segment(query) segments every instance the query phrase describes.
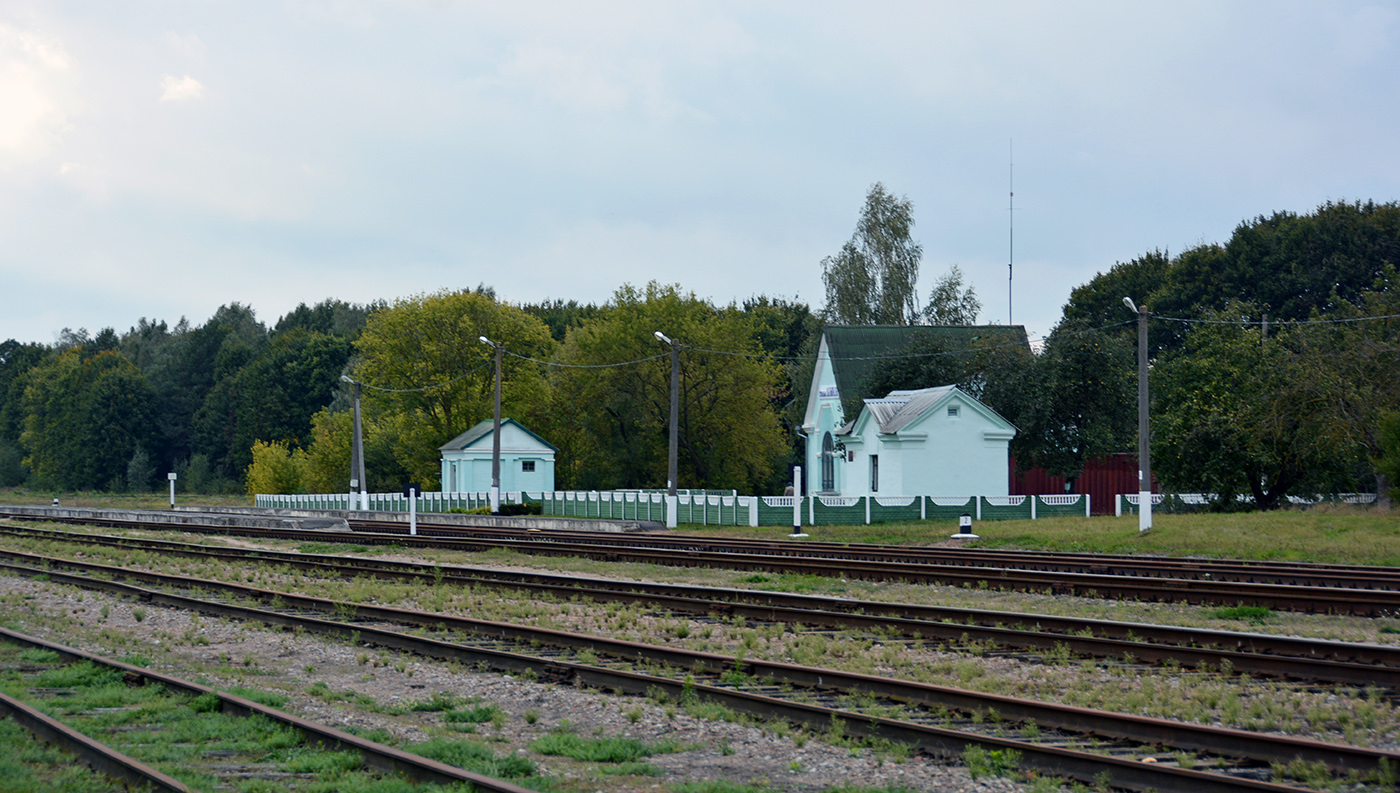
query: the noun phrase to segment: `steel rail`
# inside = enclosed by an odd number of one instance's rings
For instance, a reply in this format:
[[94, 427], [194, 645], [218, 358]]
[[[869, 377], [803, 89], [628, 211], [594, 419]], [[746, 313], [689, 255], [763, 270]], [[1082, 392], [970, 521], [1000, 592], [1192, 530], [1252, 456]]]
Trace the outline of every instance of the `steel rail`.
[[179, 781], [147, 765], [68, 726], [26, 703], [0, 692], [0, 715], [7, 716], [36, 736], [39, 740], [59, 747], [73, 754], [85, 765], [128, 786], [135, 786], [173, 793], [190, 793], [191, 789]]
[[[632, 533], [564, 531], [535, 528], [523, 529], [495, 526], [464, 526], [435, 521], [432, 512], [419, 515], [419, 527], [431, 536], [569, 541], [590, 534], [590, 544], [620, 547], [677, 548], [689, 550], [698, 546], [716, 552], [986, 567], [1010, 566], [1018, 569], [1209, 580], [1317, 586], [1335, 588], [1400, 589], [1400, 570], [1389, 566], [1171, 557], [1160, 556], [891, 545], [708, 537], [670, 533]], [[405, 522], [358, 519], [342, 511], [308, 510], [304, 512], [348, 518], [350, 525], [380, 533], [407, 534]], [[49, 508], [38, 507], [19, 512], [0, 507], [0, 515], [35, 520], [35, 511], [44, 512]], [[228, 514], [215, 511], [209, 513], [180, 512], [193, 520], [205, 515], [227, 527]], [[124, 523], [116, 519], [64, 516], [67, 521], [114, 525]], [[168, 530], [179, 527], [168, 523], [147, 523], [149, 527]]]
[[190, 557], [273, 563], [339, 577], [366, 575], [382, 578], [510, 588], [567, 599], [581, 594], [599, 601], [642, 603], [679, 612], [743, 617], [747, 619], [894, 632], [904, 636], [951, 641], [989, 641], [1001, 646], [1050, 651], [1062, 645], [1079, 655], [1191, 666], [1204, 664], [1250, 674], [1400, 688], [1400, 647], [1092, 619], [856, 600], [751, 590], [631, 582], [538, 573], [514, 573], [471, 568], [276, 551], [213, 547], [168, 541], [0, 527], [0, 533], [157, 551]]
[[[944, 707], [971, 713], [994, 712], [1012, 721], [1030, 721], [1053, 728], [1256, 761], [1285, 763], [1301, 759], [1348, 771], [1375, 771], [1383, 764], [1400, 763], [1400, 753], [1103, 711], [815, 667], [745, 659], [740, 666], [733, 657], [506, 623], [336, 601], [182, 576], [172, 576], [58, 559], [49, 562], [101, 574], [206, 591], [221, 591], [239, 597], [280, 604], [283, 608], [326, 612], [442, 630], [454, 630], [516, 641], [593, 652], [633, 662], [659, 663], [697, 673], [719, 674], [737, 669], [756, 678], [812, 689], [857, 692], [929, 707]], [[3, 564], [3, 568], [26, 575], [46, 574], [59, 582], [138, 597], [154, 603], [278, 625], [293, 626], [469, 664], [482, 662], [510, 672], [539, 667], [544, 678], [555, 680], [575, 679], [585, 669], [608, 675], [622, 674], [616, 670], [597, 671], [595, 667], [439, 641], [376, 628], [270, 611], [141, 588], [115, 581], [67, 574], [52, 569]], [[837, 718], [870, 721], [870, 717], [841, 710]], [[898, 731], [938, 729], [907, 722]], [[651, 683], [670, 679], [644, 675]]]
[[[568, 532], [569, 543], [532, 535], [522, 539], [482, 538], [453, 534], [421, 525], [418, 535], [264, 529], [231, 526], [205, 527], [182, 525], [181, 530], [218, 534], [322, 542], [333, 541], [443, 548], [477, 552], [503, 547], [529, 554], [586, 557], [605, 561], [646, 563], [687, 567], [720, 567], [781, 573], [788, 572], [869, 580], [899, 580], [918, 583], [1017, 590], [1105, 598], [1118, 598], [1198, 604], [1257, 605], [1280, 610], [1376, 616], [1400, 613], [1400, 591], [1149, 577], [898, 562], [873, 562], [704, 551], [703, 541], [668, 549], [614, 545], [611, 532], [608, 537], [581, 537], [582, 532]], [[170, 532], [170, 525], [94, 519], [83, 521], [94, 525], [141, 527]]]
[[[316, 742], [333, 750], [361, 752], [367, 765], [383, 772], [402, 775], [417, 781], [445, 784], [466, 782], [493, 793], [535, 793], [529, 789], [498, 779], [468, 771], [347, 733], [254, 701], [149, 669], [114, 660], [0, 626], [0, 637], [22, 645], [50, 650], [70, 660], [87, 661], [121, 671], [128, 680], [144, 680], [162, 685], [169, 689], [196, 695], [212, 694], [218, 697], [223, 711], [242, 716], [259, 714], [300, 731]], [[177, 782], [178, 790], [188, 790]]]
[[[1315, 586], [1337, 588], [1400, 589], [1400, 570], [1391, 567], [1153, 556], [1140, 556], [967, 548], [954, 548], [708, 537], [652, 533], [632, 534], [600, 532], [590, 542], [606, 546], [692, 549], [698, 543], [707, 551], [833, 559], [985, 567], [1008, 567], [1046, 572], [1081, 572], [1097, 574]], [[568, 541], [577, 538], [581, 532], [491, 527], [464, 527], [433, 523], [430, 517], [418, 526], [430, 536]], [[402, 522], [358, 520], [351, 518], [348, 525], [384, 533], [407, 533]]]

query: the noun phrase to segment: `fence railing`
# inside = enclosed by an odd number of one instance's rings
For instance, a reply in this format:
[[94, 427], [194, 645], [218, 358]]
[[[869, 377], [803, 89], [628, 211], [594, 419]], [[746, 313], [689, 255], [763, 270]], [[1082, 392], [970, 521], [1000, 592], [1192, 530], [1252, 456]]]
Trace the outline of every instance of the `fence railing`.
[[[1178, 513], [1198, 511], [1208, 507], [1219, 498], [1215, 493], [1154, 493], [1152, 497], [1153, 510], [1157, 512]], [[1316, 494], [1309, 496], [1286, 496], [1288, 503], [1294, 506], [1312, 506], [1324, 503], [1358, 505], [1374, 505], [1377, 497], [1375, 493], [1336, 493], [1332, 494]], [[1115, 516], [1136, 515], [1139, 509], [1140, 494], [1117, 494], [1115, 501]], [[1233, 499], [1239, 504], [1252, 504], [1254, 500], [1251, 495], [1237, 494]]]
[[[878, 522], [908, 522], [918, 520], [956, 520], [964, 514], [980, 520], [1032, 519], [1056, 516], [1091, 515], [1090, 498], [1087, 494], [1036, 496], [905, 496], [901, 497], [759, 496], [724, 495], [698, 492], [677, 495], [676, 518], [677, 524], [711, 525], [794, 526], [794, 507], [799, 508], [803, 526], [871, 524]], [[550, 516], [666, 522], [667, 499], [663, 491], [527, 491], [502, 493], [503, 504], [538, 504], [541, 514]], [[419, 495], [416, 510], [421, 513], [459, 513], [490, 508], [488, 492], [430, 492]], [[347, 510], [349, 493], [288, 495], [258, 494], [254, 502], [258, 507], [306, 510]], [[409, 512], [408, 499], [400, 493], [376, 493], [367, 495], [369, 511]]]

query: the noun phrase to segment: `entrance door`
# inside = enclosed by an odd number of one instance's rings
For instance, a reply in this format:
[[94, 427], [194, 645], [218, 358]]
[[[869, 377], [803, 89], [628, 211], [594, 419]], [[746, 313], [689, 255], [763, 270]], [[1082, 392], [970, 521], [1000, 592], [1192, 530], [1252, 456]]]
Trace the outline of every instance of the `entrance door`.
[[835, 492], [834, 459], [835, 455], [834, 442], [830, 432], [824, 434], [822, 445], [821, 476], [821, 490], [825, 492]]

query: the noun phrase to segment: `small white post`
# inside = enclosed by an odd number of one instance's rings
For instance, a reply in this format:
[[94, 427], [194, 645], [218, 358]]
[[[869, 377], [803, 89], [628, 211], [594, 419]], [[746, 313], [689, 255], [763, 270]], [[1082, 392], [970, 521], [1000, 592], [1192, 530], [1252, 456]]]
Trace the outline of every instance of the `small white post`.
[[1140, 490], [1139, 495], [1139, 530], [1141, 534], [1148, 531], [1152, 528], [1152, 492], [1149, 490]]
[[350, 488], [347, 503], [347, 511], [356, 511], [356, 494], [359, 484], [357, 479], [352, 479], [350, 483]]
[[416, 536], [416, 515], [417, 489], [412, 487], [409, 490], [409, 498], [410, 536]]
[[793, 527], [791, 537], [796, 538], [804, 538], [810, 536], [801, 530], [802, 524], [801, 508], [802, 500], [802, 466], [795, 466], [793, 472], [794, 497], [793, 508]]
[[666, 528], [671, 529], [675, 529], [678, 524], [678, 496], [675, 492], [671, 482], [668, 482], [668, 491], [665, 497], [665, 520]]
[[175, 506], [175, 483], [177, 478], [177, 474], [173, 472], [168, 473], [169, 487], [169, 498], [170, 508], [173, 510]]

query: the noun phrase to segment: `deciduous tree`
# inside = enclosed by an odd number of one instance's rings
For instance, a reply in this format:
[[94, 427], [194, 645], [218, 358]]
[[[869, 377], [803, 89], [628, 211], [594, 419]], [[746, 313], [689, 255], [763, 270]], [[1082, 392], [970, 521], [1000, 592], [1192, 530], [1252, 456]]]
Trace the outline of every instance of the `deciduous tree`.
[[822, 260], [823, 277], [826, 293], [825, 317], [828, 321], [839, 324], [914, 324], [919, 317], [916, 290], [922, 246], [911, 238], [914, 224], [912, 201], [889, 194], [883, 184], [876, 182], [869, 190], [854, 234], [838, 253]]
[[502, 373], [502, 413], [530, 426], [545, 406], [547, 385], [539, 363], [552, 355], [555, 345], [544, 323], [515, 306], [500, 303], [485, 288], [474, 291], [441, 292], [404, 298], [370, 316], [356, 344], [361, 357], [352, 376], [367, 385], [364, 395], [367, 410], [384, 422], [392, 416], [398, 431], [394, 454], [407, 476], [427, 487], [435, 487], [440, 479], [439, 446], [494, 413], [494, 350], [478, 340], [481, 336], [506, 347]]
[[552, 441], [561, 447], [560, 479], [573, 486], [588, 488], [660, 488], [666, 485], [670, 406], [670, 351], [654, 337], [658, 330], [685, 346], [680, 355], [679, 476], [681, 487], [730, 488], [751, 492], [766, 484], [788, 447], [773, 404], [781, 388], [782, 374], [758, 344], [752, 319], [734, 306], [718, 309], [673, 285], [651, 283], [643, 291], [627, 285], [617, 290], [599, 318], [571, 332], [556, 361]]

